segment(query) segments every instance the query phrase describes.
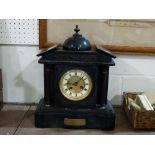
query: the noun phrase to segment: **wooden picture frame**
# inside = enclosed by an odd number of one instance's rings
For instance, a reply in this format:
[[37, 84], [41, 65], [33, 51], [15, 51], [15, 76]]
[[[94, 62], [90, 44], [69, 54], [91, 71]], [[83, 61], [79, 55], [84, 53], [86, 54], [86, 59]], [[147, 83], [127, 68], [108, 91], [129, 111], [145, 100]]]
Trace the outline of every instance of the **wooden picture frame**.
[[[102, 46], [110, 50], [115, 53], [119, 54], [123, 54], [138, 55], [155, 55], [155, 47], [150, 47], [134, 46], [128, 46], [112, 45], [105, 45], [107, 44], [103, 45]], [[62, 46], [62, 42], [58, 43], [54, 42], [48, 42], [47, 37], [47, 19], [39, 19], [39, 47], [40, 49], [47, 48], [55, 44], [61, 44]], [[96, 45], [92, 45], [93, 48]], [[149, 22], [151, 22], [150, 20]]]

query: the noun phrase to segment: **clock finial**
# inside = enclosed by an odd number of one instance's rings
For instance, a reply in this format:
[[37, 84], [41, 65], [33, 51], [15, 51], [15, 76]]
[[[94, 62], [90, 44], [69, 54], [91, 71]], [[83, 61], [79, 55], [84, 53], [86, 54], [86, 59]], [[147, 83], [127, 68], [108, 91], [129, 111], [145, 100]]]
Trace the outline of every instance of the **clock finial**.
[[76, 25], [74, 29], [75, 33], [73, 36], [83, 36], [79, 34], [79, 32], [80, 30], [78, 25]]

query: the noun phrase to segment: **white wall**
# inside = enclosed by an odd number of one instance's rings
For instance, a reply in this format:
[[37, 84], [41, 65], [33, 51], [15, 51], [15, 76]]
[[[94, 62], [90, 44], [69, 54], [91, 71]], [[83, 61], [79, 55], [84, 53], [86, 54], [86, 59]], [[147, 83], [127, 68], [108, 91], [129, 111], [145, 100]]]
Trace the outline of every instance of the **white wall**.
[[23, 103], [28, 102], [38, 102], [41, 97], [43, 96], [43, 66], [37, 63], [38, 59], [35, 55], [39, 52], [38, 46], [13, 46], [1, 45], [0, 48], [0, 68], [2, 68], [3, 72], [3, 84], [4, 102], [19, 102]]
[[[38, 46], [14, 46], [0, 45], [0, 67], [3, 71], [3, 80], [4, 102], [12, 102], [29, 103], [33, 102], [37, 103], [42, 96], [43, 98], [43, 66], [37, 63], [38, 59], [36, 56], [39, 50]], [[108, 98], [112, 101], [113, 104], [117, 105], [121, 104], [122, 95], [123, 91], [144, 91], [152, 89], [155, 89], [155, 57], [151, 56], [135, 56], [117, 55], [117, 59], [115, 59], [117, 65], [110, 67], [109, 88], [108, 94]]]
[[111, 67], [110, 72], [109, 87], [108, 98], [113, 101], [111, 102], [116, 105], [123, 103], [122, 102], [122, 95], [124, 91], [132, 91], [136, 92], [143, 91], [155, 90], [155, 56], [132, 56], [122, 55], [118, 55], [116, 61], [116, 65], [115, 67]]

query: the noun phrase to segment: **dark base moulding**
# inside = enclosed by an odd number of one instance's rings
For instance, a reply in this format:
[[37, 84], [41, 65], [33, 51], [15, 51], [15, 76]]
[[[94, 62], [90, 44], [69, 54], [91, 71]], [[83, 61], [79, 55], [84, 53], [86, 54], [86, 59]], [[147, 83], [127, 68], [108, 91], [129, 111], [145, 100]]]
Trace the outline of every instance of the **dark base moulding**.
[[79, 109], [61, 107], [55, 106], [45, 106], [44, 101], [44, 99], [41, 99], [39, 104], [35, 113], [35, 126], [41, 128], [61, 128], [80, 129], [96, 129], [111, 130], [115, 128], [115, 114], [110, 102], [109, 102], [105, 105], [98, 108], [93, 109], [89, 108], [77, 108]]

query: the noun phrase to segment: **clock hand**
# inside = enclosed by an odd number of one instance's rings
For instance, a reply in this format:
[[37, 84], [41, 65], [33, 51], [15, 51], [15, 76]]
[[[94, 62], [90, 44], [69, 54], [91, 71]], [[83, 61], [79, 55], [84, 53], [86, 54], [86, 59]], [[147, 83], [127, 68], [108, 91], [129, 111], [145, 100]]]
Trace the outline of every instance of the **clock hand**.
[[77, 81], [72, 84], [76, 86], [77, 86], [79, 82], [84, 78], [82, 77]]
[[76, 86], [78, 85], [78, 82], [74, 82], [73, 85]]
[[83, 90], [83, 86], [80, 86], [80, 89]]
[[67, 83], [68, 85], [72, 85], [72, 83], [68, 82]]

